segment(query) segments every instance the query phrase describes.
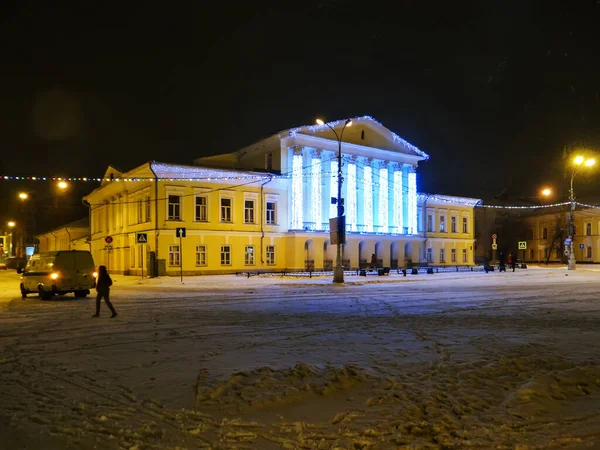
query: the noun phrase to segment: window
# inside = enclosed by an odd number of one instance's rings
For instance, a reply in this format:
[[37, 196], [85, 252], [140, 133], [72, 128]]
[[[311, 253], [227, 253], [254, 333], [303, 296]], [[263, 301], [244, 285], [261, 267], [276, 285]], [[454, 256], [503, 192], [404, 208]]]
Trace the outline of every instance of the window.
[[464, 233], [468, 233], [468, 219], [467, 217], [463, 217], [462, 220], [462, 232]]
[[197, 267], [206, 266], [206, 246], [204, 245], [197, 245], [196, 248], [196, 265]]
[[231, 247], [228, 245], [222, 245], [221, 248], [221, 265], [231, 265]]
[[432, 248], [427, 248], [426, 258], [428, 263], [432, 263], [433, 261], [433, 255]]
[[151, 220], [151, 200], [150, 196], [147, 196], [146, 199], [146, 217], [145, 215], [146, 222], [150, 222]]
[[542, 232], [542, 239], [547, 239], [548, 237], [548, 229], [545, 227], [543, 227]]
[[255, 257], [254, 246], [246, 246], [245, 249], [245, 265], [254, 265], [255, 263]]
[[221, 201], [221, 222], [228, 222], [228, 223], [232, 222], [232, 210], [231, 212], [232, 204], [232, 199], [228, 198], [221, 198], [220, 203]]
[[180, 254], [180, 249], [179, 245], [170, 245], [169, 248], [169, 266], [178, 267], [181, 265]]
[[588, 258], [592, 258], [592, 247], [588, 246], [587, 248], [586, 246], [586, 257]]
[[195, 221], [207, 222], [207, 196], [195, 196]]
[[445, 216], [440, 216], [439, 221], [439, 230], [440, 232], [444, 232], [446, 231], [445, 224]]
[[462, 250], [462, 261], [463, 263], [467, 263], [468, 262], [468, 258], [467, 249], [465, 248], [463, 249]]
[[274, 265], [275, 263], [275, 246], [266, 246], [266, 261], [267, 265]]
[[441, 249], [440, 250], [440, 263], [445, 263], [445, 249], [443, 248]]
[[177, 220], [177, 221], [181, 220], [181, 195], [168, 195], [168, 220]]
[[451, 261], [452, 263], [456, 263], [457, 262], [456, 257], [456, 249], [451, 249]]
[[586, 230], [586, 236], [591, 236], [592, 234], [592, 224], [588, 222], [588, 223], [585, 224]]
[[433, 232], [433, 216], [432, 214], [428, 214], [427, 217], [427, 232]]
[[451, 232], [453, 233], [457, 233], [457, 218], [454, 216], [452, 216], [451, 219]]
[[137, 221], [139, 223], [143, 222], [143, 202], [141, 198], [139, 198], [137, 204], [138, 202]]
[[245, 200], [244, 203], [244, 223], [249, 224], [255, 223], [255, 201], [253, 200]]
[[266, 223], [272, 225], [276, 224], [276, 203], [274, 202], [266, 202]]

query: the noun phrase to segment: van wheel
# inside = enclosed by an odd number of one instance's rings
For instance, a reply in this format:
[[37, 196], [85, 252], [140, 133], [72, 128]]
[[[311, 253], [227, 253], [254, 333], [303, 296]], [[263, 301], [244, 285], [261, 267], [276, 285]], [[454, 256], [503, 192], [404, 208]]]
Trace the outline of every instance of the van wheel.
[[39, 287], [38, 290], [39, 294], [39, 298], [43, 300], [48, 300], [52, 298], [52, 294], [50, 293], [45, 292], [42, 287]]
[[78, 291], [74, 291], [74, 294], [76, 298], [83, 298], [87, 297], [88, 293], [86, 291], [80, 290], [76, 290]]

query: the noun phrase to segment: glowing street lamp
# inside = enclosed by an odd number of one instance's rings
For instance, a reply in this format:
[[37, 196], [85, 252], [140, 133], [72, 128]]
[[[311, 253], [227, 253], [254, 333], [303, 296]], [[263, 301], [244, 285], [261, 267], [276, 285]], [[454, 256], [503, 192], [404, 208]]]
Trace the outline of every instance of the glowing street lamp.
[[16, 224], [14, 221], [10, 221], [7, 223], [8, 227], [13, 228], [17, 225]]
[[315, 120], [318, 125], [325, 126], [332, 130], [338, 142], [338, 180], [337, 187], [338, 189], [336, 202], [337, 204], [337, 233], [338, 239], [336, 259], [336, 264], [334, 270], [333, 283], [344, 283], [344, 270], [342, 264], [341, 247], [345, 242], [345, 222], [343, 217], [344, 209], [342, 195], [342, 185], [343, 181], [342, 170], [342, 138], [345, 128], [352, 125], [352, 120], [348, 119], [345, 121], [339, 136], [333, 127], [323, 121], [323, 120], [319, 118]]
[[568, 266], [568, 270], [576, 270], [576, 264], [574, 246], [574, 222], [575, 200], [573, 185], [574, 179], [580, 167], [591, 167], [595, 165], [596, 161], [594, 158], [587, 158], [582, 155], [577, 155], [573, 160], [573, 167], [570, 180], [569, 200], [570, 202], [569, 229], [569, 236], [567, 242], [569, 255]]
[[57, 183], [57, 187], [62, 191], [65, 191], [68, 187], [68, 183], [64, 181], [60, 181]]
[[552, 190], [549, 188], [543, 188], [541, 192], [542, 196], [548, 198], [546, 197], [550, 197], [552, 194]]
[[29, 198], [29, 194], [25, 192], [20, 192], [18, 195], [19, 199], [23, 200], [27, 200]]

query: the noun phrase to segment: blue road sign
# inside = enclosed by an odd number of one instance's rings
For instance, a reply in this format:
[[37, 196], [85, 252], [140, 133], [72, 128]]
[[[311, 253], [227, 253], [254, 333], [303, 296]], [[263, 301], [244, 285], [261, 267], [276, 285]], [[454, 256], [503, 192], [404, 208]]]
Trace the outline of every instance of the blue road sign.
[[140, 244], [146, 243], [148, 242], [147, 237], [147, 233], [137, 233], [137, 243], [142, 243]]
[[584, 244], [580, 244], [580, 249], [584, 249], [585, 245]]
[[180, 227], [176, 228], [176, 236], [180, 238], [185, 238], [186, 236], [186, 228], [184, 227]]

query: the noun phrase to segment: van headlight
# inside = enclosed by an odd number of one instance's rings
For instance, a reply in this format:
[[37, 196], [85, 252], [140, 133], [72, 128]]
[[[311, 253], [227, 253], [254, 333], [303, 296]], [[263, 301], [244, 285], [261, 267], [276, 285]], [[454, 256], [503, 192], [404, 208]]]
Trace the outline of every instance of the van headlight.
[[53, 272], [50, 276], [51, 279], [54, 280], [58, 279], [59, 275], [59, 273], [57, 272]]
[[96, 278], [97, 278], [98, 274], [97, 272], [93, 272], [93, 277]]

